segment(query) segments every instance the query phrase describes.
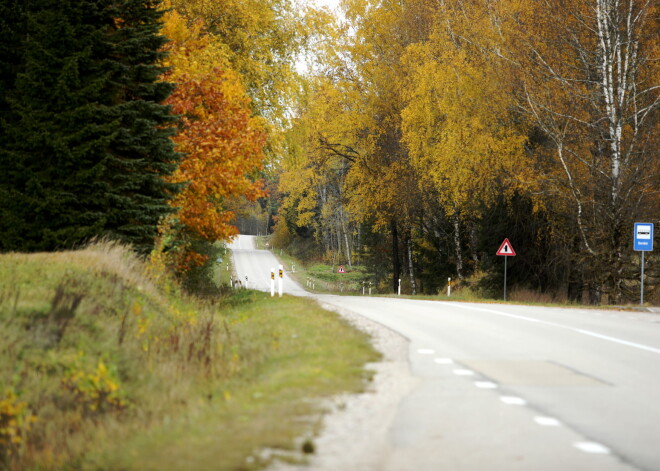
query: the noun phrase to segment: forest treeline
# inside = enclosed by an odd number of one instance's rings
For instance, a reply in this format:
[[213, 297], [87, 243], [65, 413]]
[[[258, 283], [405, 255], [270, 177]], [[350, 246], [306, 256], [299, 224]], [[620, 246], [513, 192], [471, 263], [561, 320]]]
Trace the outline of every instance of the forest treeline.
[[[446, 285], [447, 277], [477, 283], [485, 290], [500, 290], [503, 261], [494, 255], [506, 236], [518, 254], [509, 264], [509, 280], [516, 285], [577, 301], [619, 303], [639, 299], [640, 255], [632, 249], [634, 221], [658, 222], [660, 203], [660, 161], [658, 157], [658, 4], [647, 0], [548, 0], [531, 2], [515, 0], [345, 0], [338, 20], [314, 36], [316, 58], [304, 100], [298, 108], [288, 138], [289, 152], [284, 159], [279, 189], [283, 196], [276, 239], [284, 245], [299, 237], [314, 237], [326, 260], [343, 264], [366, 263], [395, 291], [400, 277], [409, 293], [436, 293]], [[656, 257], [647, 257], [647, 287], [657, 291], [660, 272]]]
[[[101, 236], [127, 242], [158, 265], [195, 282], [207, 277], [216, 255], [213, 244], [242, 231], [273, 233], [276, 244], [313, 246], [312, 254], [335, 264], [366, 264], [381, 285], [395, 290], [400, 278], [410, 293], [437, 293], [450, 277], [488, 289], [500, 285], [502, 262], [493, 254], [507, 236], [518, 254], [510, 263], [510, 281], [516, 285], [584, 301], [618, 303], [633, 300], [639, 289], [639, 254], [632, 250], [632, 223], [639, 221], [658, 223], [660, 176], [658, 154], [658, 4], [649, 0], [398, 0], [343, 0], [336, 15], [298, 0], [33, 0], [0, 2], [0, 242], [0, 251], [60, 250], [75, 247]], [[647, 257], [647, 287], [658, 292], [660, 269], [656, 256]]]

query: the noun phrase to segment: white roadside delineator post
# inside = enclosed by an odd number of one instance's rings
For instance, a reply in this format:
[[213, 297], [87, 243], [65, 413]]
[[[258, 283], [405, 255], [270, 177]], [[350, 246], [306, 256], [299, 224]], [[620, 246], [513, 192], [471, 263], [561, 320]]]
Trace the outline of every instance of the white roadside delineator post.
[[283, 293], [283, 265], [279, 265], [279, 297], [282, 297]]
[[448, 277], [447, 295], [447, 297], [450, 297], [451, 293], [451, 277]]
[[275, 270], [272, 266], [271, 268], [271, 297], [274, 297], [275, 293]]
[[398, 296], [402, 295], [401, 294], [401, 280], [399, 277], [398, 282]]

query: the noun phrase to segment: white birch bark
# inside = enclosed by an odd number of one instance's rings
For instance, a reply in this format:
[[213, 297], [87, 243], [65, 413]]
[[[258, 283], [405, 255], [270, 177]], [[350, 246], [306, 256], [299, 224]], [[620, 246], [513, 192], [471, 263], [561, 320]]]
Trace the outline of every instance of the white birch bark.
[[416, 282], [414, 272], [413, 254], [412, 249], [412, 237], [409, 232], [407, 239], [407, 248], [408, 256], [409, 270], [409, 274], [412, 290], [412, 294], [415, 295], [417, 294]]
[[457, 213], [453, 216], [454, 232], [454, 242], [456, 258], [456, 265], [457, 275], [460, 280], [464, 279], [463, 278], [463, 261], [460, 240], [460, 226], [459, 217]]

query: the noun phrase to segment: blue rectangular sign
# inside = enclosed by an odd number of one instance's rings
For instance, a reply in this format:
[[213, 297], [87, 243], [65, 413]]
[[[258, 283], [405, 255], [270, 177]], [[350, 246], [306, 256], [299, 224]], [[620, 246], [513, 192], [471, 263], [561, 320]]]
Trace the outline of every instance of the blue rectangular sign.
[[654, 223], [634, 223], [634, 251], [653, 251], [653, 239]]

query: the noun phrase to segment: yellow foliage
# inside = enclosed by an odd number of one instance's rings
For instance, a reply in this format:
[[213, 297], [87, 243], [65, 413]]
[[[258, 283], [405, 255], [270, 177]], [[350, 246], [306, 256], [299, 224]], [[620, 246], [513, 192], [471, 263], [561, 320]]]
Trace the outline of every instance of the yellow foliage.
[[191, 24], [179, 13], [175, 10], [171, 10], [163, 16], [164, 25], [161, 33], [171, 41], [166, 45], [166, 49], [169, 53], [164, 65], [172, 68], [168, 79], [175, 81], [180, 78], [181, 74], [202, 76], [211, 73], [216, 69], [231, 69], [228, 57], [229, 52], [227, 48], [222, 42], [218, 41], [206, 29], [203, 21], [197, 20]]
[[514, 125], [510, 117], [512, 100], [503, 84], [495, 63], [486, 56], [457, 43], [440, 28], [425, 43], [411, 46], [403, 60], [409, 71], [409, 83], [403, 94], [407, 104], [402, 113], [403, 139], [409, 150], [412, 163], [433, 183], [441, 205], [449, 216], [457, 212], [466, 216], [474, 216], [479, 206], [491, 204], [504, 187], [513, 192], [524, 180], [519, 177], [529, 166], [523, 153], [524, 133]]
[[30, 411], [26, 402], [20, 401], [13, 388], [5, 388], [4, 395], [0, 400], [0, 457], [9, 457], [18, 453], [20, 449], [25, 443], [27, 435], [31, 428], [31, 426], [37, 419]]
[[[228, 0], [218, 1], [196, 0], [169, 0], [170, 5], [175, 9], [176, 16], [168, 30], [172, 38], [184, 40], [184, 44], [197, 41], [197, 35], [203, 34], [208, 42], [209, 53], [213, 49], [213, 56], [229, 62], [214, 64], [224, 69], [230, 68], [238, 72], [257, 108], [274, 122], [283, 117], [285, 97], [291, 94], [296, 86], [293, 68], [294, 57], [299, 47], [300, 38], [305, 34], [305, 25], [296, 6], [286, 0]], [[204, 68], [205, 58], [195, 55], [200, 61], [199, 67]], [[182, 25], [185, 21], [191, 31], [186, 33]]]
[[96, 413], [122, 410], [128, 405], [123, 393], [120, 389], [120, 384], [115, 369], [109, 369], [103, 360], [99, 360], [94, 370], [88, 372], [84, 359], [84, 354], [80, 352], [74, 365], [70, 369], [62, 381], [64, 387], [73, 393], [77, 401], [87, 413]]

